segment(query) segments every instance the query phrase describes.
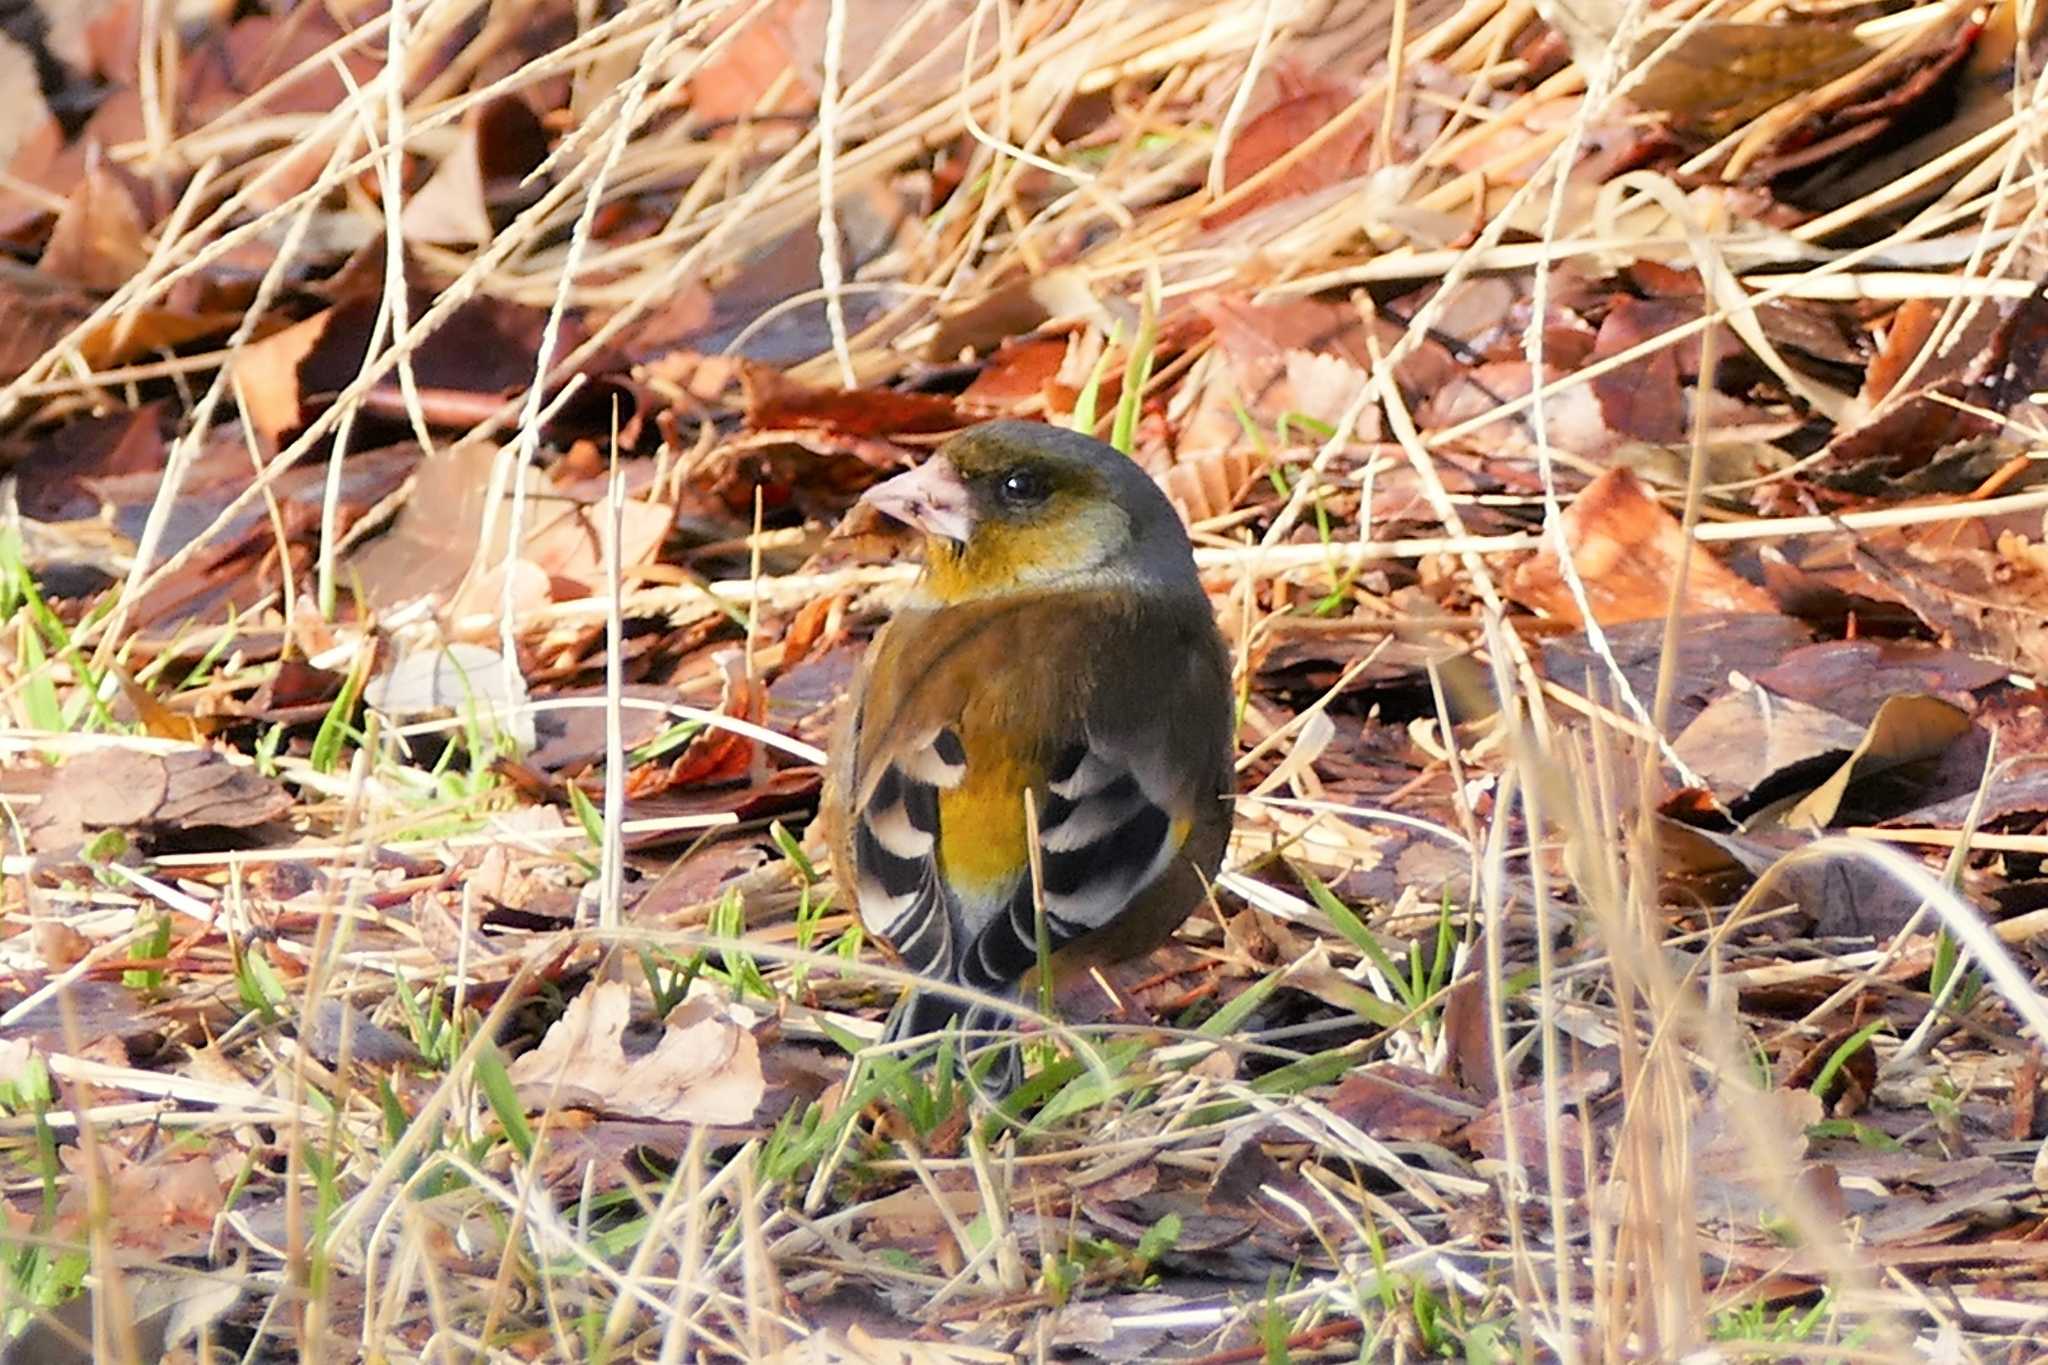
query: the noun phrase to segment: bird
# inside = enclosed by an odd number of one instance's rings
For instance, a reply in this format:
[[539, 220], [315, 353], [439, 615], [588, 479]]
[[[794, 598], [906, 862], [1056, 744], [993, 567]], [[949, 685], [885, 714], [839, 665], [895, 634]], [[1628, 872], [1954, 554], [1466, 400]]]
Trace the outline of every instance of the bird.
[[[822, 808], [840, 887], [849, 887], [863, 927], [936, 990], [913, 990], [884, 1033], [892, 1044], [941, 1031], [957, 1018], [969, 1046], [1014, 1025], [1012, 1012], [963, 1002], [952, 986], [1020, 1003], [1036, 984], [1040, 900], [1054, 979], [1151, 952], [1205, 899], [1228, 840], [1235, 743], [1230, 657], [1198, 575], [1185, 525], [1158, 485], [1125, 453], [1074, 430], [1028, 421], [992, 421], [955, 434], [922, 464], [869, 488], [864, 503], [924, 534], [921, 575], [868, 647], [830, 751]], [[1013, 1048], [995, 1085], [1012, 1089], [1022, 1074]], [[1027, 798], [1035, 810], [1035, 858]]]

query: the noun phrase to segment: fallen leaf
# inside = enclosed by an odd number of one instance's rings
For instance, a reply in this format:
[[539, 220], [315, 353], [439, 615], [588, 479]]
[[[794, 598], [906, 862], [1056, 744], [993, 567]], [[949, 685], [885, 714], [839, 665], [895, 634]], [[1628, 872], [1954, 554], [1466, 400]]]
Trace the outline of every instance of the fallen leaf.
[[[1681, 613], [1772, 612], [1776, 606], [1770, 594], [1727, 569], [1701, 545], [1688, 542], [1679, 523], [1626, 469], [1613, 469], [1589, 483], [1563, 512], [1561, 532], [1595, 615], [1602, 625], [1660, 617], [1668, 608], [1671, 587], [1681, 563], [1689, 561]], [[1520, 603], [1577, 625], [1585, 623], [1560, 571], [1554, 548], [1547, 545], [1509, 576], [1508, 593]]]
[[1958, 706], [1972, 706], [1975, 693], [1995, 686], [2009, 676], [2008, 670], [1989, 660], [1920, 640], [1859, 639], [1823, 641], [1789, 650], [1771, 667], [1745, 669], [1757, 684], [1783, 696], [1808, 701], [1862, 724], [1868, 724], [1888, 698], [1909, 694], [1933, 695]]
[[[478, 558], [478, 546], [488, 506], [493, 466], [505, 452], [486, 442], [463, 442], [438, 449], [419, 464], [410, 496], [389, 529], [352, 549], [344, 560], [363, 600], [373, 610], [384, 611], [423, 598], [445, 601], [459, 588]], [[523, 471], [529, 499], [545, 487], [537, 470]], [[486, 563], [499, 560], [510, 527], [500, 527], [500, 538], [486, 557]]]
[[525, 178], [542, 164], [548, 152], [548, 135], [539, 118], [521, 97], [506, 94], [469, 110], [463, 119], [456, 147], [437, 167], [427, 182], [406, 199], [400, 223], [405, 239], [448, 246], [490, 241], [497, 229], [493, 209], [504, 217], [545, 187], [525, 187]]
[[88, 479], [162, 471], [166, 452], [163, 430], [166, 405], [154, 401], [139, 407], [70, 420], [52, 430], [11, 444], [17, 453], [8, 461], [16, 481], [18, 505], [24, 516], [40, 521], [53, 522], [97, 516], [100, 504], [87, 487]]
[[[1414, 419], [1426, 434], [1484, 419], [1531, 391], [1534, 372], [1524, 359], [1491, 361], [1461, 371], [1430, 392], [1417, 407]], [[1627, 439], [1610, 425], [1598, 394], [1590, 384], [1573, 384], [1551, 394], [1545, 401], [1545, 433], [1552, 447], [1592, 460], [1605, 460], [1624, 445]], [[1534, 457], [1536, 446], [1529, 418], [1523, 412], [1494, 418], [1460, 436], [1460, 443], [1493, 459]], [[1564, 379], [1566, 372], [1554, 364], [1545, 364], [1539, 372], [1545, 385]]]
[[[2048, 389], [2048, 284], [2024, 300], [1979, 310], [1976, 326], [1932, 336], [1933, 319], [1924, 308], [1901, 308], [1885, 348], [1865, 385], [1865, 397], [1877, 401], [1862, 420], [1845, 422], [1828, 444], [1823, 469], [1841, 486], [1875, 491], [1934, 460], [1943, 451], [2000, 430], [2002, 417], [2008, 430], [2038, 429], [2048, 411], [2036, 396]], [[1896, 388], [1901, 376], [1916, 369], [1918, 382], [1903, 393]], [[1920, 357], [1930, 344], [1939, 347], [1922, 363]]]
[[118, 829], [146, 839], [195, 828], [245, 829], [282, 817], [292, 806], [290, 794], [276, 783], [212, 750], [194, 749], [158, 754], [111, 746], [73, 759], [62, 766], [30, 821], [30, 845], [42, 851], [70, 850], [82, 843], [95, 831]]
[[1833, 823], [1852, 783], [1863, 781], [1907, 765], [1933, 759], [1971, 730], [1969, 714], [1949, 702], [1927, 696], [1898, 696], [1885, 701], [1852, 754], [1825, 782], [1778, 814], [1761, 812], [1752, 823], [1761, 828], [1777, 822], [1787, 828], [1819, 828]]
[[248, 421], [266, 445], [275, 449], [286, 432], [302, 427], [306, 419], [298, 377], [299, 367], [324, 336], [334, 317], [330, 309], [237, 348], [228, 362]]
[[[535, 770], [553, 775], [571, 775], [603, 759], [607, 745], [607, 721], [602, 688], [577, 688], [551, 692], [550, 700], [571, 704], [555, 706], [534, 716], [537, 745], [526, 757], [526, 763]], [[633, 702], [673, 702], [676, 694], [672, 685], [628, 684], [621, 689], [621, 698], [628, 703], [622, 710], [623, 744], [629, 752], [657, 737], [669, 723], [663, 711]]]
[[1818, 760], [1851, 752], [1864, 738], [1864, 726], [1813, 703], [1783, 697], [1754, 685], [1733, 688], [1714, 700], [1674, 739], [1673, 748], [1724, 805], [1734, 806], [1775, 779]]
[[1628, 96], [1637, 106], [1669, 115], [1679, 125], [1717, 139], [1789, 97], [1815, 89], [1853, 69], [1876, 54], [1845, 24], [1777, 22], [1709, 22], [1687, 25], [1675, 46], [1664, 47], [1680, 29], [1660, 24], [1642, 32], [1628, 61], [1633, 67], [1664, 48], [1629, 87]]
[[314, 1001], [301, 1027], [300, 1038], [312, 1055], [327, 1066], [339, 1066], [344, 1057], [356, 1065], [386, 1067], [416, 1064], [422, 1057], [411, 1040], [375, 1024], [353, 1006], [337, 998]]
[[[123, 1054], [153, 1052], [160, 1043], [159, 1025], [145, 1014], [137, 993], [117, 980], [99, 980], [87, 977], [40, 1001], [0, 1031], [0, 1050], [0, 1065], [0, 1081], [17, 1077], [27, 1057], [19, 1049], [30, 1044], [46, 1053], [68, 1052], [73, 1046], [87, 1048], [112, 1040]], [[26, 993], [0, 990], [0, 1012], [18, 1005]], [[128, 1064], [125, 1054], [119, 1064]]]
[[147, 226], [126, 184], [106, 166], [94, 166], [74, 190], [56, 220], [38, 267], [46, 274], [97, 291], [112, 292], [142, 270], [151, 255], [145, 240]]
[[10, 91], [10, 98], [0, 109], [0, 167], [9, 162], [34, 129], [51, 122], [48, 106], [38, 86], [37, 56], [21, 43], [9, 42], [0, 45], [0, 87]]
[[[1725, 693], [1735, 672], [1753, 679], [1789, 658], [1812, 639], [1812, 632], [1802, 621], [1776, 612], [1685, 614], [1677, 621], [1668, 722], [1672, 734], [1681, 733], [1711, 702]], [[1655, 696], [1664, 657], [1666, 623], [1660, 616], [1639, 621], [1620, 623], [1604, 630], [1608, 652], [1638, 697]], [[1543, 641], [1542, 654], [1544, 675], [1578, 691], [1588, 686], [1588, 679], [1604, 679], [1610, 665], [1595, 652], [1584, 632]], [[1795, 696], [1794, 690], [1766, 683], [1772, 690]]]
[[[1683, 441], [1687, 432], [1687, 402], [1681, 386], [1680, 352], [1676, 345], [1665, 345], [1638, 359], [1594, 377], [1590, 382], [1607, 425], [1615, 431], [1641, 441], [1671, 445]], [[1626, 299], [1610, 310], [1600, 324], [1589, 360], [1602, 360], [1664, 335], [1699, 313], [1698, 307], [1681, 301]]]
[[[636, 800], [675, 789], [740, 781], [755, 773], [759, 747], [754, 739], [724, 727], [706, 726], [673, 760], [656, 762], [634, 771], [629, 778], [628, 795]], [[714, 656], [722, 680], [718, 713], [759, 725], [764, 719], [764, 696], [757, 680], [748, 675], [742, 650], [722, 650]]]
[[1230, 513], [1265, 470], [1266, 461], [1255, 448], [1241, 445], [1175, 462], [1158, 481], [1182, 518], [1191, 525]]
[[[40, 360], [93, 314], [100, 300], [82, 288], [0, 259], [0, 313], [9, 323], [0, 333], [0, 382], [11, 382]], [[139, 356], [223, 332], [240, 321], [240, 314], [187, 312], [166, 308], [135, 308], [87, 330], [77, 342], [78, 352], [92, 368], [108, 368]]]
[[535, 744], [535, 730], [524, 680], [516, 668], [508, 669], [497, 650], [470, 643], [457, 642], [412, 650], [400, 654], [387, 669], [364, 686], [363, 702], [400, 724], [425, 719], [454, 717], [511, 737], [525, 753]]
[[[1716, 879], [1735, 871], [1740, 888], [1768, 876], [1769, 888], [1757, 908], [1764, 911], [1794, 906], [1803, 917], [1805, 931], [1822, 938], [1864, 938], [1887, 943], [1908, 924], [1924, 902], [1920, 893], [1887, 868], [1851, 853], [1833, 852], [1823, 856], [1807, 853], [1811, 834], [1781, 829], [1736, 834], [1681, 824], [1669, 818], [1659, 821], [1659, 841], [1677, 878], [1697, 889], [1703, 879]], [[1801, 1007], [1808, 1007], [1822, 997], [1818, 995]]]
[[856, 390], [817, 389], [795, 382], [771, 366], [750, 363], [740, 370], [746, 398], [748, 428], [757, 431], [820, 429], [852, 437], [878, 437], [951, 431], [970, 424], [950, 397], [886, 389]]
[[523, 1101], [532, 1108], [559, 1104], [617, 1116], [702, 1124], [740, 1124], [751, 1118], [766, 1092], [759, 1052], [744, 1013], [700, 995], [677, 1006], [663, 1021], [662, 1035], [652, 1051], [630, 1056], [623, 1045], [632, 1005], [632, 988], [620, 981], [597, 981], [584, 989], [535, 1049], [514, 1060], [507, 1069]]
[[208, 727], [191, 714], [172, 710], [134, 680], [125, 669], [117, 666], [111, 669], [124, 700], [135, 713], [145, 732], [152, 737], [177, 740], [197, 745], [207, 737]]
[[1347, 1074], [1326, 1103], [1331, 1110], [1372, 1136], [1391, 1141], [1438, 1142], [1479, 1115], [1480, 1109], [1473, 1096], [1452, 1083], [1424, 1071], [1390, 1062], [1375, 1062]]
[[[545, 507], [534, 518], [520, 557], [543, 572], [555, 594], [562, 597], [586, 595], [601, 590], [607, 571], [603, 525], [611, 519], [610, 510], [602, 505]], [[674, 509], [666, 504], [630, 498], [621, 501], [618, 514], [621, 525], [618, 561], [622, 570], [632, 570], [651, 560], [675, 522]], [[495, 611], [497, 603], [487, 600], [485, 609]], [[460, 602], [452, 609], [459, 614], [463, 608]]]
[[1045, 396], [1062, 370], [1071, 342], [1065, 335], [1032, 335], [1006, 337], [958, 399], [962, 408], [993, 415], [1008, 415], [1045, 410]]
[[[230, 1271], [207, 1276], [180, 1265], [166, 1270], [140, 1263], [122, 1268], [120, 1308], [132, 1325], [135, 1359], [180, 1362], [202, 1358], [204, 1354], [188, 1346], [238, 1304], [249, 1286], [247, 1278]], [[39, 1310], [7, 1344], [6, 1361], [51, 1365], [94, 1365], [108, 1357], [93, 1352], [94, 1319], [106, 1305], [95, 1303], [99, 1290], [92, 1288], [48, 1311]]]
[[[1514, 1131], [1517, 1158], [1533, 1186], [1546, 1188], [1551, 1127], [1546, 1120], [1546, 1097], [1542, 1086], [1525, 1086], [1516, 1090], [1504, 1103], [1497, 1099], [1455, 1135], [1488, 1159], [1503, 1160], [1508, 1152], [1508, 1130]], [[1564, 1194], [1574, 1198], [1584, 1193], [1589, 1174], [1586, 1168], [1591, 1152], [1580, 1106], [1602, 1096], [1615, 1080], [1612, 1073], [1594, 1067], [1558, 1078], [1556, 1086], [1559, 1108], [1555, 1128]]]
[[[1760, 1093], [1743, 1087], [1726, 1087], [1713, 1095], [1693, 1120], [1690, 1144], [1701, 1211], [1736, 1224], [1752, 1223], [1757, 1212], [1778, 1206], [1778, 1191], [1770, 1188], [1766, 1174], [1775, 1165], [1795, 1178], [1810, 1144], [1805, 1131], [1825, 1116], [1820, 1099], [1808, 1091], [1774, 1088]], [[1768, 1161], [1760, 1158], [1759, 1146], [1769, 1153]]]
[[[1226, 201], [1203, 216], [1203, 227], [1215, 228], [1282, 201], [1305, 196], [1363, 174], [1371, 168], [1375, 121], [1365, 116], [1354, 89], [1314, 75], [1293, 75], [1282, 81], [1278, 100], [1249, 119], [1237, 133], [1225, 157], [1223, 179]], [[1325, 135], [1317, 147], [1271, 174], [1243, 194], [1231, 197], [1231, 193], [1343, 116], [1343, 126]]]
[[223, 1206], [224, 1186], [205, 1155], [176, 1155], [164, 1148], [139, 1161], [110, 1143], [102, 1142], [96, 1148], [102, 1167], [92, 1174], [84, 1149], [66, 1145], [58, 1155], [72, 1176], [59, 1203], [54, 1235], [65, 1238], [82, 1238], [96, 1219], [92, 1189], [96, 1182], [104, 1199], [103, 1225], [118, 1246], [145, 1248], [155, 1256], [189, 1253], [204, 1246]]

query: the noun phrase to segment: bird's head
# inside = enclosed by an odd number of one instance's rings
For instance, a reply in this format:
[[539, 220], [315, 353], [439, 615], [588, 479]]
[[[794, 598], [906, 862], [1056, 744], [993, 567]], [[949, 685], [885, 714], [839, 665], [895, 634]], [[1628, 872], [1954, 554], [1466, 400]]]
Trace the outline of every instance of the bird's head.
[[1185, 528], [1158, 485], [1127, 456], [1106, 444], [1067, 429], [1032, 422], [998, 421], [973, 428], [948, 440], [926, 463], [871, 488], [863, 498], [883, 514], [923, 531], [927, 545], [923, 594], [941, 604], [1036, 590], [1097, 587], [1144, 591], [1200, 591]]

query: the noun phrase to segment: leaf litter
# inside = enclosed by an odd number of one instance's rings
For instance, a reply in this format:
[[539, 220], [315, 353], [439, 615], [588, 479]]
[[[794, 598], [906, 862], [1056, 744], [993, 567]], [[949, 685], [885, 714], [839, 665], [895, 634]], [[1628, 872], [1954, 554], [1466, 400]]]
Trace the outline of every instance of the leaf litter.
[[[182, 12], [174, 36], [124, 2], [87, 26], [6, 25], [40, 92], [0, 121], [0, 432], [10, 846], [0, 967], [0, 1151], [9, 1167], [0, 1334], [24, 1350], [402, 1356], [460, 1336], [534, 1359], [870, 1360], [1638, 1357], [1723, 1349], [2021, 1357], [2040, 1345], [2044, 670], [2039, 15], [2022, 4], [1640, 17], [1613, 6], [1067, 4], [571, 6], [538, 0], [513, 19], [444, 5]], [[811, 819], [839, 698], [908, 566], [885, 530], [847, 518], [862, 489], [991, 414], [1083, 425], [1126, 446], [1186, 517], [1243, 686], [1236, 835], [1214, 898], [1159, 955], [1106, 972], [1029, 1030], [1034, 1078], [1011, 1104], [868, 1050], [898, 986], [839, 903]]]

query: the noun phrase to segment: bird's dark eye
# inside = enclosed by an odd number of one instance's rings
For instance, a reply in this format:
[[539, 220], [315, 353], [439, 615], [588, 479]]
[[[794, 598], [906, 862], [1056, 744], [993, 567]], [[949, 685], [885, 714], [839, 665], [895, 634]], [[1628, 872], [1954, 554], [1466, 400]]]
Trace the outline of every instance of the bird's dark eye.
[[1013, 508], [1026, 508], [1044, 501], [1051, 491], [1047, 478], [1038, 470], [1025, 466], [1010, 469], [1001, 475], [997, 484], [997, 496], [1006, 505]]

